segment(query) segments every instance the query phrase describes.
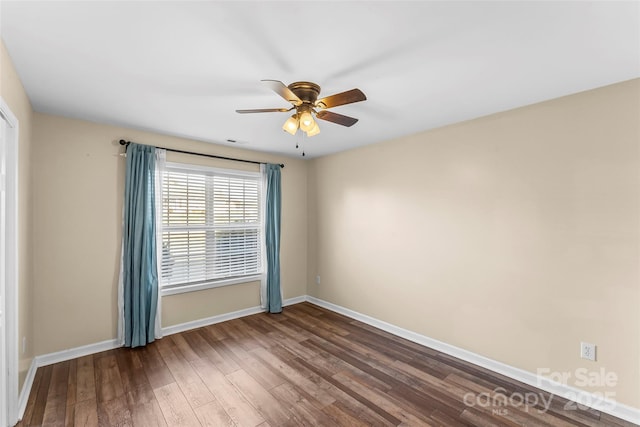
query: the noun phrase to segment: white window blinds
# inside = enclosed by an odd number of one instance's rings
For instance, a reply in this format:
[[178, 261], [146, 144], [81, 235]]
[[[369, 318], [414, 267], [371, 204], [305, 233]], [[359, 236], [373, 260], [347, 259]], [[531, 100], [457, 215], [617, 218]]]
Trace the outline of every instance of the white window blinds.
[[254, 275], [262, 273], [261, 252], [262, 227], [260, 212], [260, 196], [261, 186], [259, 173], [240, 172], [209, 168], [188, 168], [184, 165], [168, 164], [163, 182], [162, 219], [162, 249], [161, 282], [164, 289]]

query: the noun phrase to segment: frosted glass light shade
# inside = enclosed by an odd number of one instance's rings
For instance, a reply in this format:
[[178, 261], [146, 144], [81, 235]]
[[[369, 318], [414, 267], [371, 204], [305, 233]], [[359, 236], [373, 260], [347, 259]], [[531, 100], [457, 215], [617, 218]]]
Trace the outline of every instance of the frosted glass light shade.
[[300, 119], [300, 127], [303, 131], [307, 132], [312, 129], [315, 122], [311, 114], [310, 113], [305, 111], [301, 114]]
[[308, 131], [307, 132], [307, 136], [310, 137], [311, 137], [320, 133], [320, 129], [317, 123], [317, 122], [314, 121], [314, 124], [312, 128]]
[[285, 122], [283, 126], [283, 130], [284, 130], [294, 136], [298, 128], [298, 121], [295, 115], [293, 115]]

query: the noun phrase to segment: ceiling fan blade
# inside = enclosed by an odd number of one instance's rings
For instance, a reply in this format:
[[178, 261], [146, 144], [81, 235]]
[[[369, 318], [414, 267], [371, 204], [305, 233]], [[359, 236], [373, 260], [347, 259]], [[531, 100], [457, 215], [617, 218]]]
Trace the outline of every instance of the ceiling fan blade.
[[339, 114], [324, 110], [317, 112], [316, 117], [319, 119], [332, 122], [344, 126], [349, 127], [355, 124], [358, 120], [358, 119], [351, 117]]
[[267, 86], [286, 100], [296, 106], [300, 105], [304, 102], [285, 85], [281, 81], [273, 80], [260, 80]]
[[324, 109], [357, 102], [363, 101], [367, 99], [364, 93], [358, 89], [354, 89], [347, 91], [326, 97], [316, 101], [315, 105], [319, 108]]
[[252, 109], [236, 110], [237, 113], [245, 114], [246, 113], [255, 113], [276, 112], [285, 112], [289, 111], [294, 108], [293, 107], [289, 109], [283, 108], [278, 108], [258, 109]]

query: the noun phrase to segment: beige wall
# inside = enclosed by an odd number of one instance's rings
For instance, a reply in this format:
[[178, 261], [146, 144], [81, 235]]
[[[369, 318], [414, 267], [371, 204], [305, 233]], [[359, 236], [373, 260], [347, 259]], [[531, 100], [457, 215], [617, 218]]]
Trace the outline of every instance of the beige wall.
[[[314, 160], [309, 167], [310, 212], [318, 218], [309, 222], [309, 294], [427, 336], [534, 373], [540, 368], [575, 374], [575, 368], [613, 371], [620, 377], [615, 391], [618, 401], [640, 409], [640, 258], [639, 254], [640, 232], [640, 80], [635, 80]], [[580, 340], [598, 345], [598, 362], [591, 362], [578, 358]], [[320, 273], [322, 284], [315, 285], [315, 275]], [[612, 390], [582, 387], [591, 392]]]
[[32, 221], [32, 178], [31, 159], [32, 151], [31, 147], [32, 107], [3, 42], [0, 40], [0, 94], [19, 121], [19, 148], [18, 155], [19, 159], [18, 172], [19, 197], [18, 206], [19, 224], [18, 236], [19, 256], [18, 323], [18, 332], [19, 342], [22, 343], [22, 338], [26, 338], [26, 347], [24, 352], [20, 348], [19, 355], [19, 386], [21, 387], [34, 354], [33, 350], [32, 303], [32, 239], [31, 225]]
[[[36, 241], [34, 264], [34, 321], [36, 354], [44, 354], [115, 338], [117, 318], [117, 281], [121, 240], [121, 220], [125, 159], [116, 155], [124, 149], [116, 142], [121, 139], [171, 148], [287, 164], [282, 173], [283, 197], [281, 262], [283, 291], [285, 299], [306, 294], [306, 166], [301, 159], [286, 158], [127, 129], [35, 113], [34, 139], [35, 199], [34, 230]], [[169, 326], [259, 305], [258, 284], [243, 284], [173, 296], [163, 297], [162, 326]], [[185, 156], [168, 154], [168, 161], [185, 160]], [[216, 163], [199, 157], [190, 156], [190, 161]], [[224, 162], [226, 167], [240, 166], [235, 162]]]

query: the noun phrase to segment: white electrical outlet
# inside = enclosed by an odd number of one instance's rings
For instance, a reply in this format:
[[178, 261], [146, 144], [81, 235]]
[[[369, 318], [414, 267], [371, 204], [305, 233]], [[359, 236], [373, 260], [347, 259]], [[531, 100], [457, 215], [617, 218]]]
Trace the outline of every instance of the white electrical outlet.
[[316, 278], [316, 284], [319, 285], [320, 285], [321, 281], [320, 275], [317, 275]]
[[596, 346], [597, 345], [584, 342], [580, 342], [580, 357], [587, 360], [596, 361]]

